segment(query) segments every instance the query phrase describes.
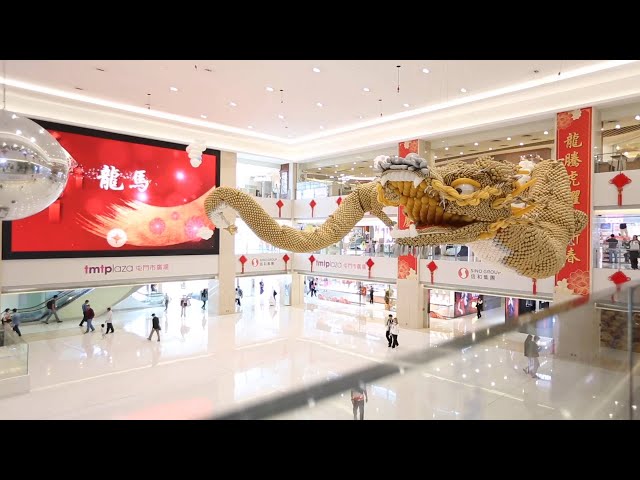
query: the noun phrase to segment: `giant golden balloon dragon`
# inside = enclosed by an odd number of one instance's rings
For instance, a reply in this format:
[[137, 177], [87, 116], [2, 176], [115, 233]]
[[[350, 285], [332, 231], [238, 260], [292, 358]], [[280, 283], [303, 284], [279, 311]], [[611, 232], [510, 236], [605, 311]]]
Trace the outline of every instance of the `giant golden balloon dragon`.
[[557, 274], [564, 264], [567, 246], [586, 226], [588, 217], [582, 212], [574, 210], [568, 174], [563, 164], [555, 160], [532, 161], [524, 159], [518, 164], [481, 157], [472, 163], [454, 162], [440, 166], [410, 153], [406, 158], [384, 156], [376, 157], [374, 164], [379, 177], [374, 181], [359, 185], [316, 231], [303, 231], [279, 224], [267, 214], [253, 198], [233, 188], [218, 187], [205, 198], [205, 211], [214, 224], [225, 226], [230, 233], [235, 233], [236, 227], [225, 218], [223, 211], [230, 206], [259, 238], [281, 249], [296, 252], [314, 252], [340, 241], [368, 211], [389, 227], [396, 225], [382, 210], [387, 206], [404, 206], [405, 214], [413, 223], [407, 230], [392, 230], [396, 244], [404, 248], [448, 244], [473, 244], [474, 253], [485, 262], [501, 264], [529, 278], [544, 278]]

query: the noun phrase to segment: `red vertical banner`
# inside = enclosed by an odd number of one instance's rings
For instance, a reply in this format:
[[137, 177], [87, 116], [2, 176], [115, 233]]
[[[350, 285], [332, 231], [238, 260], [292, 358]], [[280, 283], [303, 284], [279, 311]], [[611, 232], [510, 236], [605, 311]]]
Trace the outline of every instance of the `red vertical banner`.
[[[410, 140], [412, 141], [400, 142], [398, 145], [398, 155], [403, 158], [412, 153], [419, 153], [419, 140]], [[397, 228], [401, 230], [408, 229], [413, 222], [404, 214], [404, 208], [401, 204], [398, 208], [398, 221]]]
[[565, 265], [556, 276], [556, 286], [561, 282], [576, 295], [587, 295], [590, 291], [591, 254], [590, 244], [591, 226], [590, 206], [591, 200], [591, 181], [593, 165], [591, 160], [593, 127], [592, 122], [592, 107], [557, 113], [556, 143], [557, 158], [564, 163], [569, 175], [573, 204], [575, 209], [584, 212], [589, 218], [586, 228], [574, 238], [567, 248]]

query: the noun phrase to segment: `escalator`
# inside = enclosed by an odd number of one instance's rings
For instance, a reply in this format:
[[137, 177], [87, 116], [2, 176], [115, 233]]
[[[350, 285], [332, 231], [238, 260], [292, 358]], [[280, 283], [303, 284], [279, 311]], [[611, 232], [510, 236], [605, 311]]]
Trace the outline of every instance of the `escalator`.
[[94, 290], [93, 288], [80, 289], [64, 290], [51, 293], [46, 300], [38, 304], [29, 307], [18, 309], [18, 312], [22, 323], [34, 322], [44, 319], [48, 314], [47, 303], [54, 295], [58, 296], [56, 304], [58, 312], [63, 309], [80, 298]]

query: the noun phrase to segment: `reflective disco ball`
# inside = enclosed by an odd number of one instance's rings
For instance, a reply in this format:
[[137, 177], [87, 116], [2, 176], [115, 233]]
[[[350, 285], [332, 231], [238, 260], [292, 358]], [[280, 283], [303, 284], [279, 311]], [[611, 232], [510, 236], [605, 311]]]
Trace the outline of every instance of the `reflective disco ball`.
[[71, 169], [75, 163], [68, 153], [49, 132], [34, 122], [22, 116], [5, 110], [0, 110], [0, 220], [17, 220], [31, 216], [47, 208], [60, 196], [66, 185]]

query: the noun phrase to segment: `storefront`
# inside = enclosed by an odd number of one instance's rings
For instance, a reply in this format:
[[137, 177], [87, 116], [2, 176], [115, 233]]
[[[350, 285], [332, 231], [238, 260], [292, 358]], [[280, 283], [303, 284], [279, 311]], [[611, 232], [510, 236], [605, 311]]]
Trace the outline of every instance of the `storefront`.
[[[314, 276], [304, 276], [305, 287], [304, 287], [305, 297], [345, 304], [362, 305], [371, 304], [370, 297], [370, 291], [373, 287], [373, 304], [383, 308], [385, 307], [385, 300], [386, 292], [389, 292], [388, 297], [392, 312], [395, 310], [396, 289], [394, 285], [368, 282], [357, 280], [326, 277]], [[315, 291], [313, 295], [309, 288], [312, 278], [315, 285]]]
[[[440, 289], [428, 289], [429, 307], [430, 316], [433, 318], [455, 318], [477, 313], [476, 305], [480, 293], [462, 292]], [[484, 311], [502, 307], [502, 298], [482, 294], [484, 303]]]
[[[507, 325], [517, 325], [519, 316], [550, 308], [550, 302], [546, 301], [542, 301], [512, 297], [506, 297], [504, 306], [505, 310], [505, 321]], [[519, 330], [522, 333], [534, 334], [543, 337], [553, 338], [553, 318], [546, 318], [535, 325], [522, 326]]]

